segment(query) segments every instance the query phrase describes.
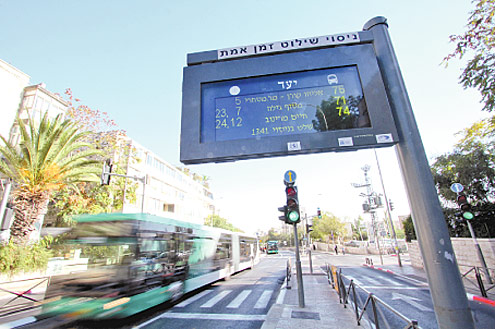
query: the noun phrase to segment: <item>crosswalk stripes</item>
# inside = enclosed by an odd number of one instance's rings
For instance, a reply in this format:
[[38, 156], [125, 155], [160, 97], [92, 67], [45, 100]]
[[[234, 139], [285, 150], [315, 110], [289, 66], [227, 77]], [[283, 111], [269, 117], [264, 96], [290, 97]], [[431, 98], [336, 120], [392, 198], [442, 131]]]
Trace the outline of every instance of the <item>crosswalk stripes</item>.
[[363, 280], [351, 276], [347, 276], [348, 278], [353, 280], [354, 283], [363, 288], [370, 289], [370, 288], [379, 289], [419, 289], [417, 288], [412, 288], [402, 283], [389, 278], [384, 277], [378, 278], [369, 278], [371, 277], [362, 278]]
[[260, 298], [258, 300], [254, 307], [256, 309], [262, 309], [266, 307], [273, 293], [273, 290], [268, 290], [264, 291]]
[[[200, 302], [202, 303], [199, 307], [203, 309], [208, 308], [212, 308], [228, 296], [232, 294], [233, 290], [225, 290], [221, 291], [216, 294], [211, 294], [215, 290], [209, 289], [210, 290], [205, 290], [178, 304], [174, 306], [178, 308], [183, 308], [201, 299], [206, 296], [209, 297], [206, 301], [204, 300]], [[251, 300], [255, 300], [256, 296], [251, 289], [244, 289], [238, 293], [235, 297], [225, 308], [232, 309], [236, 309], [240, 308], [242, 304], [252, 296]], [[254, 305], [253, 309], [263, 309], [267, 307], [270, 300], [275, 290], [264, 290], [261, 294], [257, 299]]]
[[188, 299], [183, 301], [175, 306], [176, 307], [184, 307], [192, 303], [213, 291], [214, 290], [205, 290]]
[[243, 290], [228, 306], [227, 304], [227, 308], [239, 308], [239, 307], [246, 298], [251, 294], [252, 290]]
[[212, 307], [219, 302], [229, 294], [233, 291], [231, 290], [225, 290], [223, 291], [222, 291], [217, 295], [212, 298], [207, 302], [200, 306], [202, 308], [210, 308]]

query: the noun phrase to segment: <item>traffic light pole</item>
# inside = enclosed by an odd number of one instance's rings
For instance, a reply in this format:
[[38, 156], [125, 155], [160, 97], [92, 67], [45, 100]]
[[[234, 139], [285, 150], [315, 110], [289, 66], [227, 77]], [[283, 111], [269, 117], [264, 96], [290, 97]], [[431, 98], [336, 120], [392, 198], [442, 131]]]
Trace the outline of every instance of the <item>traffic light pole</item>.
[[302, 271], [301, 263], [299, 251], [299, 245], [297, 229], [297, 223], [293, 224], [294, 229], [294, 233], [295, 239], [294, 237], [295, 245], [296, 265], [297, 279], [298, 287], [299, 307], [303, 308], [305, 307], [304, 294]]
[[479, 244], [476, 237], [475, 233], [469, 220], [466, 220], [469, 230], [476, 248], [477, 254], [479, 259], [481, 263], [487, 279], [490, 284], [492, 284], [493, 283], [490, 276], [484, 257]]
[[144, 213], [145, 198], [146, 184], [146, 175], [142, 177], [125, 175], [112, 173], [110, 172], [104, 172], [104, 174], [111, 176], [121, 177], [128, 178], [136, 180], [141, 181], [143, 185], [143, 194], [141, 208], [141, 213]]
[[305, 212], [305, 224], [304, 224], [306, 229], [304, 230], [306, 238], [306, 247], [308, 252], [309, 262], [310, 272], [311, 276], [313, 274], [312, 257], [312, 247], [310, 241], [310, 234], [308, 230], [309, 226], [309, 220], [307, 215]]
[[387, 20], [383, 17], [375, 17], [364, 25], [363, 30], [371, 32], [376, 56], [385, 85], [399, 136], [399, 141], [396, 149], [412, 212], [412, 216], [428, 280], [436, 318], [440, 329], [475, 329], [474, 321], [471, 313], [445, 220], [428, 162], [405, 85], [389, 34]]

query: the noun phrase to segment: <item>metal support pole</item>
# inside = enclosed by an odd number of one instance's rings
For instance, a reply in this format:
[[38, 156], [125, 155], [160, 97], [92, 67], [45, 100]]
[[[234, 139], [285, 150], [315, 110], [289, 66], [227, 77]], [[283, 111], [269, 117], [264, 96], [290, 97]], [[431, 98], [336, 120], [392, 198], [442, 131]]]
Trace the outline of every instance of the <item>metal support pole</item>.
[[474, 243], [479, 260], [482, 266], [488, 281], [491, 285], [493, 283], [490, 276], [482, 251], [476, 237], [475, 233], [469, 220], [466, 220], [468, 227]]
[[141, 207], [141, 213], [144, 213], [145, 200], [146, 182], [146, 175], [145, 175], [142, 177], [134, 176], [119, 174], [111, 173], [109, 172], [105, 174], [107, 174], [111, 176], [121, 177], [128, 178], [136, 180], [141, 181], [143, 185], [143, 193]]
[[382, 253], [380, 246], [379, 239], [377, 232], [376, 224], [375, 213], [373, 212], [371, 213], [372, 219], [372, 224], [375, 240], [379, 252], [379, 256], [382, 267], [384, 265]]
[[294, 229], [294, 233], [295, 239], [294, 237], [295, 245], [296, 263], [297, 279], [298, 287], [299, 307], [303, 308], [305, 307], [304, 294], [302, 271], [300, 258], [299, 249], [299, 244], [297, 230], [297, 224], [293, 224]]
[[379, 252], [379, 256], [381, 264], [382, 265], [384, 265], [381, 248], [380, 249], [379, 237], [377, 233], [377, 231], [375, 213], [373, 209], [377, 206], [374, 201], [373, 196], [374, 192], [371, 184], [371, 180], [369, 176], [368, 177], [368, 172], [370, 168], [368, 165], [367, 165], [362, 168], [364, 172], [365, 178], [365, 184], [367, 191], [368, 202], [370, 206], [370, 210], [372, 225], [373, 233], [375, 240], [375, 242]]
[[0, 204], [0, 224], [2, 224], [3, 219], [6, 208], [6, 204], [7, 205], [10, 192], [12, 184], [12, 180], [10, 178], [5, 184], [4, 191], [1, 203]]
[[145, 214], [144, 213], [145, 203], [145, 199], [146, 183], [146, 175], [145, 175], [142, 180], [143, 186], [142, 205], [141, 203], [141, 213]]
[[366, 23], [362, 29], [372, 33], [375, 52], [392, 110], [400, 141], [397, 145], [397, 153], [411, 208], [413, 221], [417, 234], [432, 297], [436, 317], [439, 328], [458, 329], [474, 329], [474, 322], [471, 314], [466, 295], [445, 220], [422, 142], [396, 56], [389, 36], [386, 18], [382, 17], [375, 17]]
[[310, 272], [311, 276], [313, 273], [312, 258], [312, 251], [310, 246], [308, 249], [309, 262]]
[[375, 156], [380, 179], [382, 187], [384, 193], [384, 197], [386, 202], [387, 210], [388, 217], [389, 217], [392, 234], [394, 241], [394, 246], [397, 254], [398, 264], [401, 268], [402, 266], [400, 252], [398, 245], [396, 234], [393, 222], [391, 215], [391, 211], [389, 201], [387, 197], [386, 190], [383, 181], [383, 179], [379, 162], [377, 154], [376, 149], [374, 149]]

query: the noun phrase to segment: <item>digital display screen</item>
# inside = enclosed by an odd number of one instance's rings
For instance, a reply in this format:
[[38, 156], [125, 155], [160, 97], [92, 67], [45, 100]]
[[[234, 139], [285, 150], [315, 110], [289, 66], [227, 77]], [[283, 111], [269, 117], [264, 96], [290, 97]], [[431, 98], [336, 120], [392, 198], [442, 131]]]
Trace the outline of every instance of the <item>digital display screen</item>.
[[372, 127], [357, 67], [353, 65], [342, 67], [273, 75], [243, 79], [205, 83], [201, 85], [202, 108], [201, 117], [201, 143], [210, 142], [249, 139], [256, 139], [273, 136], [305, 134], [348, 129]]

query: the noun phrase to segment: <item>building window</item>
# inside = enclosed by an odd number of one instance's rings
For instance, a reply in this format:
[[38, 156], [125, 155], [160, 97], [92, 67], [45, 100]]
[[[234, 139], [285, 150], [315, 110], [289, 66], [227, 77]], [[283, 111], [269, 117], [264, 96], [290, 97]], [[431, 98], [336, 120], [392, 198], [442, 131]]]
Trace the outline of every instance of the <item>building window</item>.
[[165, 212], [169, 212], [174, 213], [175, 211], [175, 205], [173, 204], [163, 204], [163, 211]]
[[149, 153], [146, 158], [146, 163], [148, 166], [152, 166], [153, 162], [153, 158]]

